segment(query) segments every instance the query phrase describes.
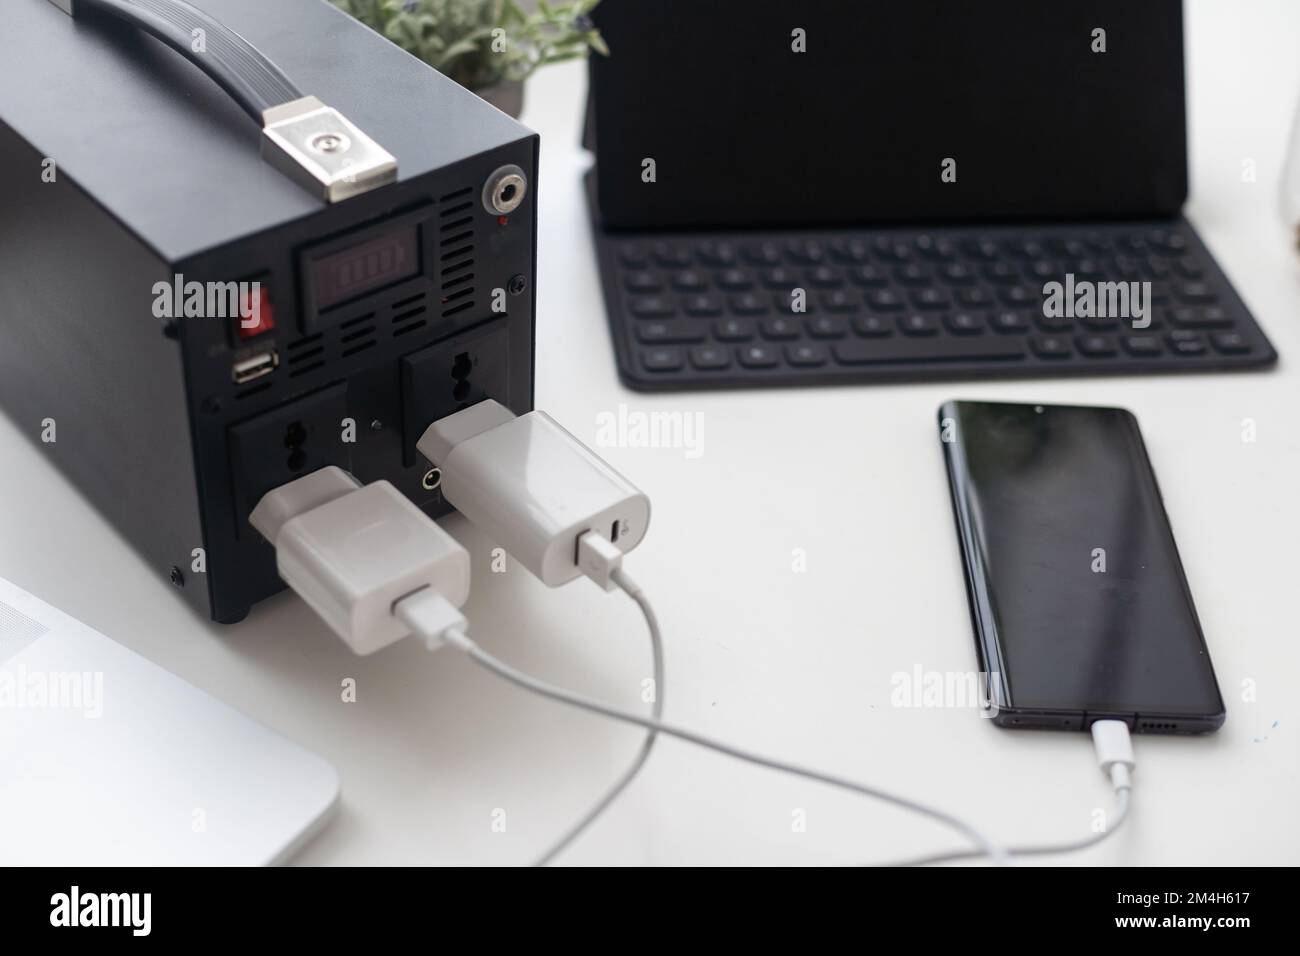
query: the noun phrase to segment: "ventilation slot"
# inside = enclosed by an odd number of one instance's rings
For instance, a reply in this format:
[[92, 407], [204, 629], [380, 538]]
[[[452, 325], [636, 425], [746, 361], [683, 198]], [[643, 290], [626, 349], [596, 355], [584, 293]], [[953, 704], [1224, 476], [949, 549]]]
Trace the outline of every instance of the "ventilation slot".
[[[449, 317], [474, 308], [474, 281], [475, 247], [473, 204], [472, 200], [448, 205], [440, 211], [438, 260], [440, 265], [441, 297], [441, 317]], [[467, 187], [442, 198], [443, 204], [472, 195], [473, 188]]]
[[362, 352], [376, 345], [376, 335], [375, 312], [350, 319], [339, 324], [341, 355], [343, 359]]
[[246, 399], [257, 395], [270, 389], [272, 384], [271, 382], [265, 382], [236, 394], [236, 401], [242, 401]]
[[398, 337], [418, 330], [427, 324], [426, 313], [427, 309], [426, 294], [420, 293], [393, 303], [392, 308], [393, 315], [391, 321], [393, 328], [393, 336]]
[[324, 362], [316, 362], [312, 364], [292, 369], [289, 373], [289, 377], [293, 378], [310, 373], [324, 367]]
[[[289, 370], [290, 378], [300, 374], [304, 366], [310, 363], [312, 369], [320, 366], [318, 359], [324, 352], [324, 344], [322, 340], [322, 334], [318, 333], [297, 340], [287, 346], [285, 363]], [[260, 387], [244, 394], [254, 394], [262, 389]]]

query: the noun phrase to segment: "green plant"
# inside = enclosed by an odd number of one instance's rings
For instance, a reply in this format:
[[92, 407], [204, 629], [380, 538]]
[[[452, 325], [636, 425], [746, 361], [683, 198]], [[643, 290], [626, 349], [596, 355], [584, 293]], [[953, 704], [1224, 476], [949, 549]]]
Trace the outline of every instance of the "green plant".
[[335, 5], [462, 85], [476, 90], [504, 81], [522, 81], [542, 66], [586, 56], [590, 49], [607, 56], [609, 50], [588, 15], [600, 0], [571, 0], [557, 4], [539, 0], [537, 12], [526, 13], [515, 0], [331, 0]]

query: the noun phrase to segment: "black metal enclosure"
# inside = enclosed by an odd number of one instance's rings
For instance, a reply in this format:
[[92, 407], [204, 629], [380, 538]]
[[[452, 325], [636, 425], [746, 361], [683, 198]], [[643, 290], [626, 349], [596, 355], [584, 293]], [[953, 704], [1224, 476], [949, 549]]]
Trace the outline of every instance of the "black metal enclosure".
[[[538, 137], [473, 95], [321, 0], [193, 0], [202, 9], [258, 46], [308, 93], [335, 107], [398, 158], [398, 182], [330, 206], [310, 195], [259, 157], [259, 129], [204, 73], [153, 38], [104, 17], [70, 18], [45, 0], [6, 0], [0, 34], [0, 405], [192, 606], [218, 623], [240, 621], [254, 603], [281, 589], [272, 548], [247, 525], [248, 514], [265, 491], [319, 467], [338, 464], [365, 482], [386, 478], [432, 516], [449, 510], [414, 442], [431, 421], [488, 396], [521, 413], [532, 409]], [[274, 327], [245, 337], [238, 314], [159, 316], [161, 289], [187, 283], [260, 283]], [[341, 295], [321, 292], [316, 264], [399, 246], [406, 265]], [[524, 170], [528, 187], [523, 205], [502, 217], [485, 205], [484, 185], [509, 164]]]

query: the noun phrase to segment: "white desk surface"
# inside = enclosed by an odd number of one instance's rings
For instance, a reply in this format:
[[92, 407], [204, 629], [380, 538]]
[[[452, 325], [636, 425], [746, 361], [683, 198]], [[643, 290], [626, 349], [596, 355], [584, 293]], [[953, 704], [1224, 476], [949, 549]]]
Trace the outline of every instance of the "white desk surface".
[[[896, 789], [959, 813], [1005, 841], [1058, 840], [1087, 833], [1093, 809], [1110, 805], [1086, 735], [1003, 731], [965, 710], [893, 708], [890, 677], [901, 670], [970, 671], [975, 658], [950, 507], [933, 424], [936, 407], [948, 397], [1126, 405], [1140, 417], [1229, 709], [1226, 726], [1210, 738], [1139, 737], [1136, 806], [1130, 827], [1103, 846], [1068, 861], [1102, 864], [1299, 863], [1300, 626], [1296, 602], [1300, 521], [1300, 258], [1278, 214], [1277, 182], [1300, 87], [1300, 3], [1191, 0], [1187, 15], [1192, 193], [1188, 214], [1284, 358], [1275, 372], [645, 395], [617, 383], [579, 180], [589, 160], [577, 146], [586, 77], [580, 64], [550, 69], [531, 82], [524, 121], [542, 134], [536, 403], [593, 446], [601, 411], [681, 411], [703, 415], [703, 455], [688, 460], [680, 449], [607, 448], [606, 456], [653, 499], [650, 535], [627, 564], [655, 600], [667, 635], [667, 716], [706, 733]], [[328, 758], [342, 773], [341, 815], [297, 860], [306, 864], [524, 864], [588, 807], [634, 754], [638, 732], [523, 694], [448, 651], [432, 657], [411, 641], [358, 660], [292, 595], [266, 601], [241, 625], [227, 629], [200, 621], [5, 417], [0, 417], [0, 574]], [[674, 741], [662, 741], [640, 780], [563, 860], [587, 864], [856, 863], [960, 845], [950, 832], [905, 812], [741, 765]], [[490, 573], [490, 544], [458, 518], [446, 524], [473, 552], [476, 579], [468, 613], [476, 639], [511, 662], [559, 683], [635, 706], [650, 665], [642, 621], [631, 603], [582, 581], [551, 592], [519, 568]], [[356, 678], [358, 702], [341, 702], [340, 682]], [[1243, 159], [1256, 161], [1257, 182], [1242, 182]], [[1258, 440], [1242, 442], [1242, 420], [1255, 420]], [[792, 572], [794, 549], [806, 552], [807, 573]]]

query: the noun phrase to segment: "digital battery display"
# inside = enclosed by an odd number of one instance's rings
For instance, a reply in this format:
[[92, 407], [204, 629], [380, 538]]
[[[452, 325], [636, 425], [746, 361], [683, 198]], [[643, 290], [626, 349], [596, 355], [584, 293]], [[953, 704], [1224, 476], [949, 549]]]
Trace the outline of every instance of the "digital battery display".
[[414, 224], [347, 248], [312, 259], [309, 265], [309, 278], [316, 310], [321, 312], [376, 290], [419, 275], [421, 271], [418, 224]]

